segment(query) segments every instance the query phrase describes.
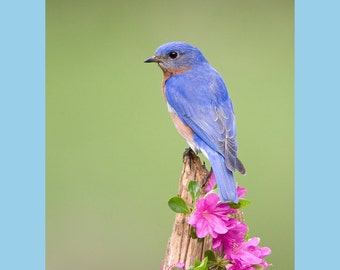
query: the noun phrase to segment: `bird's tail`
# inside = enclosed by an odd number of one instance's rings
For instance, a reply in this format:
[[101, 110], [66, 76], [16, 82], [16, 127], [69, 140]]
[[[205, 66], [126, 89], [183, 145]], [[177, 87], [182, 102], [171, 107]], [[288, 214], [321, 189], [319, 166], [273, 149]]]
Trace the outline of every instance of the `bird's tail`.
[[229, 170], [226, 166], [225, 160], [223, 156], [216, 152], [211, 149], [209, 149], [206, 154], [207, 154], [213, 170], [216, 180], [220, 198], [224, 202], [230, 201], [238, 204], [238, 197], [236, 188], [236, 184], [233, 176], [233, 172]]

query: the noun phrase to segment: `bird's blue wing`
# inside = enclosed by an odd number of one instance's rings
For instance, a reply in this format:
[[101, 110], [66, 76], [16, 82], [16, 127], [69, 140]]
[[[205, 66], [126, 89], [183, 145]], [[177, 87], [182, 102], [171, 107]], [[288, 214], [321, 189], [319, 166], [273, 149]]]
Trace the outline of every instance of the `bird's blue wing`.
[[193, 130], [194, 134], [206, 143], [210, 148], [224, 156], [226, 164], [229, 170], [234, 171], [238, 169], [241, 173], [245, 172], [243, 165], [237, 158], [237, 148], [236, 135], [235, 118], [232, 103], [228, 95], [226, 87], [219, 73], [210, 67], [205, 70], [190, 71], [182, 74], [173, 76], [166, 81], [166, 97], [169, 104], [184, 123], [188, 125]]

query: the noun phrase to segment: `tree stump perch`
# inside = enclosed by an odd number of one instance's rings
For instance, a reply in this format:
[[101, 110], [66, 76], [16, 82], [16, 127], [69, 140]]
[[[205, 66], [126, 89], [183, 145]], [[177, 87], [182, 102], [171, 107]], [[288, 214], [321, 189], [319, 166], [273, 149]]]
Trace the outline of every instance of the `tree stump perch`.
[[[188, 224], [189, 216], [188, 214], [176, 214], [172, 232], [168, 242], [166, 253], [163, 265], [163, 270], [168, 270], [177, 263], [180, 262], [184, 263], [186, 268], [194, 264], [195, 260], [201, 260], [204, 256], [204, 250], [211, 247], [211, 241], [206, 239], [199, 241], [190, 237], [190, 225]], [[201, 188], [201, 196], [205, 195], [204, 186], [209, 176], [209, 172], [196, 154], [191, 149], [185, 151], [183, 155], [183, 163], [184, 163], [180, 179], [178, 194], [186, 203], [191, 204], [192, 200], [188, 190], [188, 185], [191, 180], [196, 180]]]
[[[193, 239], [190, 232], [191, 228], [188, 222], [190, 215], [186, 214], [176, 214], [172, 232], [168, 242], [165, 257], [163, 263], [162, 270], [171, 270], [173, 266], [179, 263], [184, 263], [186, 269], [195, 264], [196, 259], [202, 261], [204, 258], [204, 254], [206, 250], [211, 249], [212, 241], [210, 237], [206, 237], [203, 239]], [[206, 194], [205, 187], [209, 178], [210, 173], [200, 159], [191, 149], [187, 149], [183, 155], [183, 167], [179, 183], [178, 196], [182, 198], [188, 205], [192, 204], [192, 199], [188, 190], [188, 185], [190, 181], [195, 180], [200, 187], [200, 197], [202, 197]], [[243, 215], [241, 211], [240, 211], [234, 216], [239, 220], [243, 220]]]

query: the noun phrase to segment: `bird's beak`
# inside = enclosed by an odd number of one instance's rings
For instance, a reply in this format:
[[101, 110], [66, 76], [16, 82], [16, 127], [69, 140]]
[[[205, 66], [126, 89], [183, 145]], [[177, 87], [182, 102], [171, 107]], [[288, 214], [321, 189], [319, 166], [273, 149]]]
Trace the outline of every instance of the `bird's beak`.
[[161, 59], [160, 58], [156, 56], [153, 56], [148, 58], [143, 62], [146, 63], [157, 63], [161, 62]]

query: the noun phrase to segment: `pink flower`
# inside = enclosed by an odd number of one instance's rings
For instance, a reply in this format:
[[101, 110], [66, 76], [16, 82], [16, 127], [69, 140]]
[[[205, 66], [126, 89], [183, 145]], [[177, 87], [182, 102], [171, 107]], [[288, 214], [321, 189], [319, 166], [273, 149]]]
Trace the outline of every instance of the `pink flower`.
[[192, 226], [196, 228], [196, 235], [200, 238], [202, 238], [209, 234], [214, 238], [221, 234], [225, 234], [233, 225], [228, 223], [229, 219], [228, 214], [235, 213], [236, 210], [231, 208], [225, 203], [220, 202], [217, 194], [213, 193], [207, 196], [207, 197], [197, 200], [196, 205], [196, 210], [190, 217], [189, 222]]
[[[270, 265], [263, 258], [271, 253], [271, 250], [267, 247], [259, 247], [259, 238], [252, 238], [245, 242], [245, 236], [248, 230], [248, 226], [245, 224], [230, 216], [230, 214], [238, 212], [227, 204], [219, 201], [219, 196], [215, 193], [211, 193], [206, 197], [196, 201], [196, 211], [189, 217], [189, 222], [196, 230], [196, 234], [200, 239], [210, 234], [212, 237], [212, 250], [218, 250], [220, 254], [224, 254], [224, 258], [231, 263], [226, 265], [226, 270], [256, 270], [256, 265], [262, 265], [264, 270]], [[213, 172], [205, 190], [209, 192], [215, 187], [216, 180]], [[239, 198], [243, 198], [248, 191], [244, 188], [237, 187], [237, 193]]]
[[245, 196], [247, 192], [246, 188], [242, 188], [238, 186], [237, 189], [237, 193], [239, 198], [241, 198], [245, 197]]
[[212, 247], [214, 250], [218, 250], [221, 254], [224, 250], [226, 254], [226, 252], [230, 252], [235, 245], [241, 245], [244, 241], [245, 235], [248, 230], [248, 229], [247, 225], [234, 219], [231, 219], [228, 221], [230, 228], [225, 234], [218, 235], [216, 238], [213, 238], [212, 243]]
[[[259, 264], [263, 265], [265, 270], [269, 265], [262, 259], [267, 255], [271, 254], [271, 250], [267, 247], [262, 248], [258, 246], [259, 242], [259, 238], [252, 238], [247, 241], [240, 244], [234, 245], [231, 250], [227, 250], [226, 255], [227, 259], [233, 261], [235, 265], [240, 265], [243, 267], [250, 267], [253, 265]], [[229, 268], [232, 269], [253, 269], [251, 268]]]

